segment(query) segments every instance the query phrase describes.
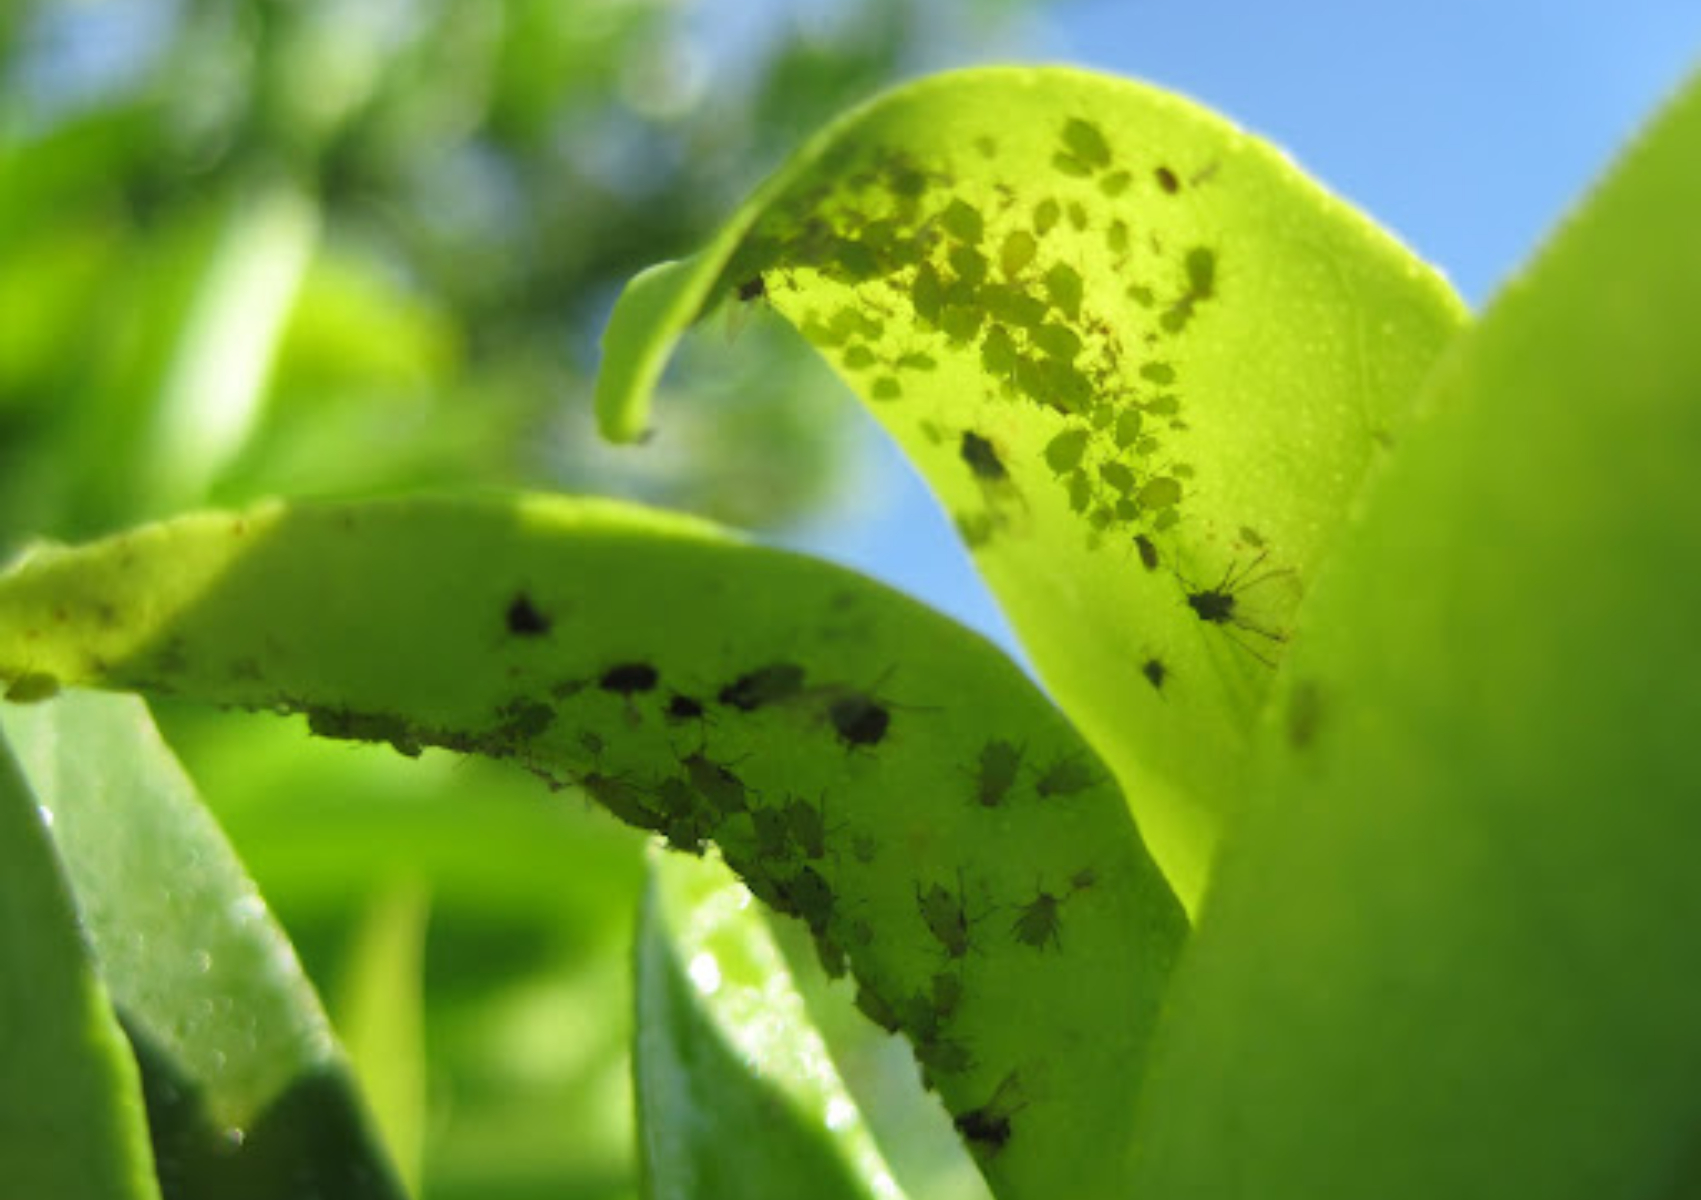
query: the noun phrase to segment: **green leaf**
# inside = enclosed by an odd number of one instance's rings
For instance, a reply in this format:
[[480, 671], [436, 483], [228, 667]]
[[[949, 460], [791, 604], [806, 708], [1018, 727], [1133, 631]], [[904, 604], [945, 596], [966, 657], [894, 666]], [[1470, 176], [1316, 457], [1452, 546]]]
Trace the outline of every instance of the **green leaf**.
[[418, 882], [396, 881], [378, 890], [371, 900], [345, 957], [344, 975], [335, 1006], [336, 1026], [379, 1130], [409, 1194], [420, 1195], [426, 1109], [423, 973], [424, 937], [430, 909], [429, 894]]
[[870, 1198], [896, 1196], [896, 1188], [807, 1015], [785, 964], [746, 888], [719, 863], [657, 855], [638, 930], [634, 1066], [645, 1194], [653, 1198], [774, 1197]]
[[1060, 69], [996, 68], [941, 76], [890, 92], [821, 133], [732, 217], [699, 256], [640, 275], [616, 307], [606, 334], [597, 403], [605, 435], [624, 441], [646, 432], [649, 397], [675, 338], [708, 306], [759, 296], [811, 339], [920, 468], [963, 535], [1053, 694], [1131, 790], [1149, 841], [1186, 900], [1200, 892], [1217, 827], [1245, 790], [1246, 747], [1303, 597], [1370, 465], [1403, 426], [1414, 389], [1464, 317], [1447, 284], [1268, 146], [1181, 99], [1135, 83]]
[[46, 704], [0, 709], [0, 720], [40, 801], [53, 815], [52, 831], [104, 981], [140, 1062], [161, 1180], [174, 1197], [295, 1196], [310, 1186], [326, 1197], [399, 1197], [380, 1154], [370, 1141], [325, 1018], [289, 947], [138, 700], [72, 692]]
[[0, 1162], [5, 1163], [6, 1187], [12, 1194], [71, 1200], [158, 1200], [147, 1123], [136, 1066], [88, 955], [68, 889], [43, 823], [51, 816], [37, 802], [5, 742], [0, 737], [0, 1063]]
[[700, 523], [607, 502], [528, 498], [313, 506], [181, 518], [77, 550], [41, 550], [0, 581], [0, 677], [168, 690], [219, 703], [304, 713], [322, 736], [387, 741], [409, 755], [431, 744], [513, 760], [558, 788], [573, 784], [626, 821], [663, 832], [677, 848], [699, 851], [712, 838], [758, 897], [809, 925], [830, 969], [855, 968], [865, 1010], [909, 1034], [941, 1095], [980, 1149], [987, 1174], [1005, 1196], [1111, 1193], [1119, 1165], [1102, 1149], [1122, 1142], [1159, 997], [1185, 926], [1180, 910], [1146, 852], [1113, 779], [1033, 685], [990, 644], [908, 599], [831, 565], [737, 542]]
[[1701, 517], [1693, 477], [1701, 439], [1700, 240], [1701, 85], [1691, 84], [1434, 378], [1435, 416], [1414, 434], [1315, 598], [1314, 616], [1265, 746], [1269, 783], [1226, 858], [1170, 1007], [1142, 1114], [1140, 1194], [1318, 1200], [1333, 1196], [1668, 1200], [1697, 1194], [1697, 930], [1701, 923], [1695, 723], [1701, 662]]

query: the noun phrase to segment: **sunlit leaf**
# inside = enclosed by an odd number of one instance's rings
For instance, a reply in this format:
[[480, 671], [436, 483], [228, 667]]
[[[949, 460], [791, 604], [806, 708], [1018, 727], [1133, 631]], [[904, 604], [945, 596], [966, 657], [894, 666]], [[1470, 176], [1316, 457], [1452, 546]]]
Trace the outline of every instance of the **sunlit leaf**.
[[866, 1012], [907, 1035], [998, 1189], [1010, 1196], [1114, 1191], [1116, 1163], [1102, 1148], [1122, 1142], [1159, 996], [1185, 925], [1105, 768], [1021, 673], [986, 642], [911, 601], [828, 564], [736, 542], [702, 524], [605, 502], [534, 498], [300, 507], [182, 518], [77, 550], [40, 550], [0, 582], [0, 677], [171, 691], [222, 703], [304, 713], [322, 736], [388, 742], [407, 755], [432, 744], [514, 760], [556, 788], [574, 785], [628, 822], [656, 830], [683, 851], [713, 839], [756, 896], [807, 923], [831, 969], [856, 971]]
[[657, 1200], [696, 1200], [700, 1198], [895, 1197], [899, 1194], [841, 1082], [750, 894], [725, 868], [714, 862], [657, 856], [635, 950], [637, 1013], [634, 1064], [640, 1122], [639, 1145], [647, 1195]]
[[0, 739], [0, 1065], [0, 1156], [8, 1192], [64, 1200], [159, 1200], [137, 1067], [90, 959], [70, 894], [43, 823], [51, 813], [41, 807], [4, 741]]
[[1446, 284], [1361, 216], [1322, 191], [1272, 148], [1183, 100], [1135, 83], [1060, 69], [986, 69], [937, 77], [887, 94], [821, 133], [737, 212], [697, 258], [649, 270], [631, 283], [607, 330], [597, 400], [605, 434], [624, 441], [648, 432], [648, 399], [677, 335], [706, 308], [722, 303], [770, 304], [811, 340], [923, 471], [993, 587], [1052, 692], [1126, 783], [1154, 849], [1187, 900], [1199, 894], [1218, 825], [1245, 789], [1245, 750], [1308, 588], [1367, 469], [1402, 428], [1418, 382], [1463, 319]]
[[1701, 86], [1690, 86], [1434, 379], [1435, 418], [1414, 433], [1316, 597], [1314, 622], [1264, 742], [1270, 779], [1224, 863], [1162, 1030], [1160, 1061], [1142, 1104], [1140, 1195], [1309, 1200], [1337, 1197], [1678, 1200], [1701, 1187], [1697, 1109], [1701, 810], [1695, 747], [1701, 655], [1701, 508], [1693, 482], [1701, 429], [1700, 306]]
[[141, 1064], [155, 1154], [162, 1184], [173, 1198], [292, 1197], [312, 1189], [321, 1197], [390, 1200], [400, 1194], [380, 1153], [370, 1140], [326, 1021], [286, 942], [138, 700], [72, 692], [45, 704], [0, 707], [0, 721], [41, 804], [52, 814], [52, 833], [106, 987]]
[[426, 1112], [426, 1071], [424, 1038], [423, 944], [430, 908], [429, 894], [418, 882], [398, 881], [380, 889], [370, 902], [347, 953], [344, 974], [335, 1009], [336, 1026], [388, 1151], [410, 1195], [420, 1195]]

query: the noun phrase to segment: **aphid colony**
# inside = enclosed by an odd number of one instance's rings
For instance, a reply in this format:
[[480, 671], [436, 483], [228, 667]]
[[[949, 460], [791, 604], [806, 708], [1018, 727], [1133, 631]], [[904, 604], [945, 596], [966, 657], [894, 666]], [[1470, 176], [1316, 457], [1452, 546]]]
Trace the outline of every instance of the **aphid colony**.
[[[1192, 467], [1176, 458], [1169, 434], [1189, 429], [1171, 347], [1217, 290], [1217, 251], [1211, 246], [1174, 244], [1167, 232], [1169, 201], [1183, 190], [1183, 177], [1165, 163], [1134, 169], [1098, 124], [1082, 115], [1061, 122], [1050, 174], [1027, 172], [978, 188], [960, 187], [949, 155], [926, 163], [904, 148], [872, 147], [865, 160], [836, 164], [832, 178], [807, 180], [766, 211], [726, 270], [724, 282], [737, 311], [772, 298], [808, 339], [856, 379], [866, 398], [881, 405], [904, 400], [951, 355], [972, 362], [993, 385], [986, 400], [1032, 407], [1065, 420], [1046, 457], [1072, 508], [1099, 533], [1111, 527], [1163, 531], [1178, 521]], [[985, 429], [953, 432], [959, 457], [979, 487], [987, 511], [956, 514], [965, 537], [977, 548], [1013, 523], [1003, 507], [1019, 496], [1006, 454]], [[995, 137], [974, 139], [984, 158], [997, 158]]]
[[[760, 664], [713, 687], [677, 686], [655, 663], [631, 658], [607, 663], [584, 677], [558, 682], [548, 690], [557, 702], [596, 692], [617, 699], [632, 723], [651, 713], [683, 740], [671, 769], [656, 777], [597, 766], [574, 781], [620, 820], [659, 833], [673, 848], [700, 856], [712, 840], [755, 895], [777, 911], [797, 917], [811, 930], [824, 966], [833, 975], [845, 973], [849, 955], [874, 943], [875, 927], [840, 890], [844, 872], [862, 870], [879, 855], [879, 830], [853, 830], [851, 814], [834, 810], [831, 794], [766, 793], [746, 781], [739, 763], [710, 753], [709, 731], [769, 711], [801, 714], [819, 724], [846, 753], [878, 755], [893, 734], [896, 704], [871, 690], [812, 679], [804, 664], [782, 661]], [[965, 1075], [977, 1066], [973, 1048], [954, 1030], [964, 997], [963, 968], [975, 954], [1022, 950], [1042, 953], [1062, 949], [1066, 905], [1095, 881], [1092, 870], [1081, 869], [1061, 888], [1037, 884], [1026, 894], [995, 899], [962, 872], [914, 884], [914, 918], [939, 959], [922, 990], [888, 1003], [864, 978], [857, 1003], [879, 1025], [909, 1037], [928, 1078]], [[1058, 803], [1099, 783], [1102, 775], [1083, 753], [1036, 760], [1012, 740], [991, 739], [965, 768], [967, 801], [981, 808], [1000, 808], [1026, 796], [1028, 803]], [[981, 1154], [997, 1153], [1013, 1136], [1012, 1122], [1024, 1103], [1013, 1071], [982, 1105], [957, 1116], [958, 1131]], [[519, 696], [499, 708], [496, 742], [503, 754], [525, 760], [525, 744], [555, 727], [559, 708]], [[557, 624], [532, 595], [515, 592], [502, 613], [505, 630], [513, 638], [548, 638]], [[579, 749], [599, 764], [607, 748], [600, 734], [581, 732]], [[965, 455], [979, 456], [988, 479], [995, 474], [991, 447], [964, 440]]]

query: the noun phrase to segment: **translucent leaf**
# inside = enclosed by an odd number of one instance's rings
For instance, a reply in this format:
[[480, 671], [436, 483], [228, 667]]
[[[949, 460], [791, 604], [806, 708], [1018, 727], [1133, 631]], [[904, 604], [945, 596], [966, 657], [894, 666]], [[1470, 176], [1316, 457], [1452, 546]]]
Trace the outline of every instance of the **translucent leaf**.
[[11, 1194], [71, 1200], [156, 1200], [158, 1196], [139, 1076], [125, 1039], [87, 953], [71, 897], [43, 823], [51, 815], [39, 805], [5, 743], [0, 738], [0, 1065], [0, 1158]]
[[638, 933], [634, 1067], [640, 1120], [640, 1150], [647, 1195], [657, 1200], [697, 1200], [701, 1198], [898, 1197], [898, 1191], [835, 1070], [749, 891], [719, 863], [657, 855]]
[[1701, 816], [1694, 741], [1701, 660], [1701, 513], [1693, 478], [1701, 431], [1700, 307], [1701, 87], [1691, 85], [1434, 378], [1435, 418], [1415, 431], [1314, 600], [1315, 618], [1263, 747], [1270, 778], [1225, 860], [1159, 1040], [1164, 1049], [1142, 1105], [1140, 1194], [1291, 1200], [1363, 1196], [1677, 1199], [1701, 1184], [1697, 1111]]
[[1183, 100], [1138, 84], [1066, 70], [995, 68], [942, 76], [891, 92], [824, 131], [745, 204], [698, 257], [641, 274], [619, 302], [606, 334], [597, 402], [605, 434], [625, 441], [646, 433], [649, 396], [676, 336], [705, 309], [719, 303], [769, 303], [817, 346], [921, 469], [969, 545], [1054, 695], [1128, 785], [1154, 849], [1186, 899], [1198, 895], [1217, 825], [1245, 789], [1245, 750], [1307, 589], [1368, 467], [1402, 427], [1418, 382], [1464, 316], [1448, 286], [1378, 229], [1310, 182], [1276, 151]]
[[336, 1026], [386, 1146], [410, 1195], [420, 1195], [426, 1119], [426, 1061], [424, 1027], [423, 962], [425, 933], [430, 911], [429, 894], [422, 884], [397, 880], [379, 888], [370, 900], [345, 956], [343, 979], [335, 1009]]
[[606, 502], [530, 499], [299, 507], [181, 518], [77, 550], [41, 550], [0, 581], [0, 678], [40, 690], [53, 681], [176, 692], [219, 703], [303, 713], [321, 736], [388, 742], [407, 755], [433, 745], [513, 760], [556, 788], [574, 785], [617, 815], [695, 853], [711, 838], [757, 896], [808, 925], [830, 970], [855, 969], [865, 1012], [906, 1034], [1001, 1195], [1114, 1192], [1120, 1164], [1102, 1150], [1124, 1140], [1151, 1025], [1185, 923], [1104, 767], [1018, 669], [983, 640], [903, 597], [825, 563], [742, 544], [699, 523]]
[[72, 692], [43, 705], [0, 707], [0, 720], [37, 795], [53, 817], [52, 831], [101, 973], [140, 1063], [159, 1178], [169, 1195], [180, 1198], [317, 1196], [385, 1200], [401, 1195], [366, 1127], [324, 1016], [288, 945], [138, 700]]

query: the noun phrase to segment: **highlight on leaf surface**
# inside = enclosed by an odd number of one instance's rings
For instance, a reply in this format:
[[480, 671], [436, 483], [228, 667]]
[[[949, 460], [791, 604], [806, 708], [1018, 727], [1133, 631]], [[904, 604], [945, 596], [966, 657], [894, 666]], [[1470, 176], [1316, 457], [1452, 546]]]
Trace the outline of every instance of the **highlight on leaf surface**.
[[[557, 789], [575, 788], [627, 822], [655, 831], [676, 849], [700, 854], [711, 840], [756, 896], [807, 925], [830, 972], [854, 971], [865, 1013], [909, 1037], [928, 1077], [957, 1117], [982, 1110], [1010, 1075], [1020, 1078], [1024, 1103], [996, 1145], [977, 1141], [983, 1168], [1003, 1196], [1115, 1194], [1120, 1164], [1101, 1150], [1123, 1142], [1159, 1000], [1186, 922], [1147, 852], [1114, 780], [1034, 686], [991, 645], [912, 601], [835, 566], [738, 542], [700, 523], [609, 502], [524, 498], [475, 501], [424, 500], [284, 507], [180, 518], [78, 549], [40, 550], [0, 579], [0, 680], [35, 672], [72, 685], [131, 688], [271, 711], [305, 714], [318, 735], [387, 742], [409, 756], [434, 746], [511, 760]], [[1059, 895], [1082, 879], [1043, 938], [1017, 915], [1040, 891]], [[949, 1005], [937, 1002], [940, 975], [954, 976]], [[1012, 765], [1001, 746], [1021, 745], [1024, 760]], [[988, 761], [1003, 778], [985, 787]]]
[[[757, 293], [816, 346], [920, 468], [980, 565], [1053, 693], [1123, 780], [1140, 780], [1141, 824], [1186, 900], [1201, 890], [1216, 831], [1245, 787], [1245, 749], [1309, 583], [1368, 467], [1402, 429], [1418, 382], [1465, 317], [1447, 284], [1369, 222], [1311, 182], [1277, 151], [1186, 101], [1140, 84], [1063, 69], [992, 68], [939, 76], [886, 94], [821, 133], [744, 205], [697, 258], [652, 269], [631, 282], [606, 330], [597, 404], [605, 435], [626, 441], [646, 430], [649, 395], [675, 339], [705, 310]], [[1260, 582], [1222, 592], [1257, 560]], [[1196, 601], [1216, 587], [1223, 600], [1209, 609]]]

